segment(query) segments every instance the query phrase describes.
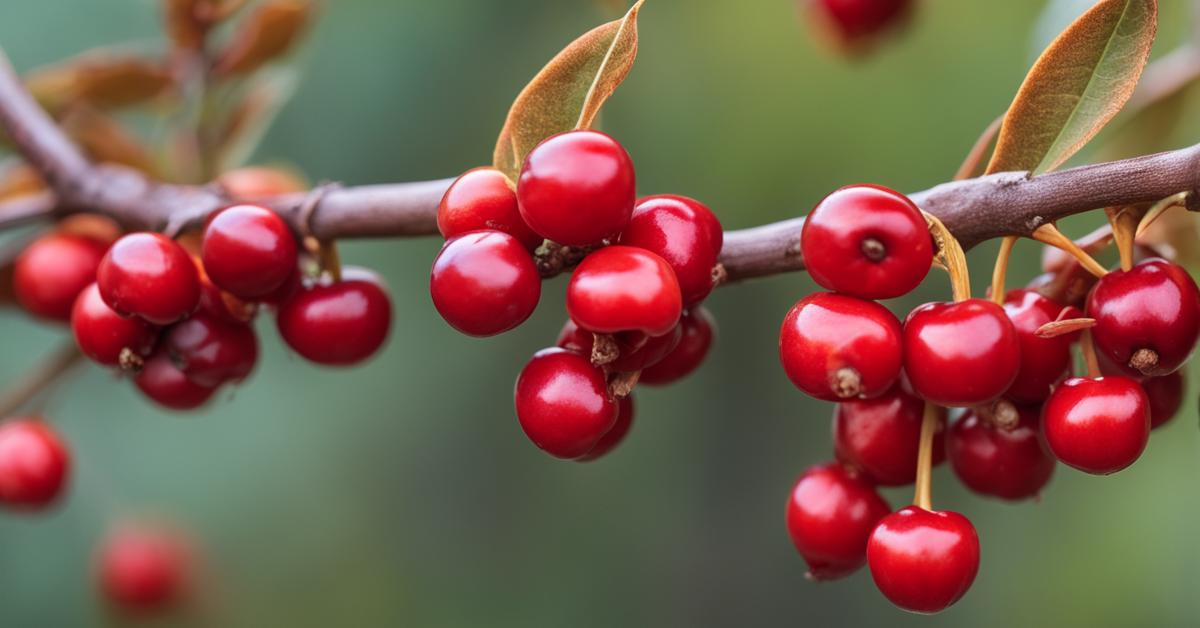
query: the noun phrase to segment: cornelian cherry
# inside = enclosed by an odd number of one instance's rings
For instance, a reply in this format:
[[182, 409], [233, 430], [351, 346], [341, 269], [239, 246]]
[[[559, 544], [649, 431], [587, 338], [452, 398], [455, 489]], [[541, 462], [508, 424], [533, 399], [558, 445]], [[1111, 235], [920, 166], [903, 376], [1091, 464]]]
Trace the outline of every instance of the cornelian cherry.
[[435, 307], [444, 320], [460, 332], [473, 336], [492, 336], [512, 329], [524, 322], [536, 308], [541, 295], [541, 279], [534, 261], [524, 246], [514, 236], [498, 231], [475, 231], [450, 240], [444, 246], [433, 263], [430, 278], [430, 292]]
[[437, 223], [440, 234], [447, 240], [473, 231], [486, 230], [502, 231], [514, 237], [531, 252], [543, 242], [543, 238], [532, 230], [524, 221], [519, 211], [516, 193], [506, 176], [496, 168], [480, 167], [468, 171], [457, 178], [447, 190], [437, 209]]
[[19, 509], [40, 509], [52, 504], [62, 492], [70, 466], [69, 452], [54, 430], [40, 419], [28, 418], [24, 419], [6, 419], [0, 426], [0, 505]]
[[717, 218], [707, 206], [691, 198], [671, 195], [659, 195], [640, 199], [635, 206], [629, 224], [622, 233], [620, 239], [621, 244], [642, 248], [656, 253], [666, 261], [674, 271], [679, 282], [685, 307], [697, 304], [709, 295], [714, 287], [714, 271], [723, 241], [723, 231]]
[[249, 375], [255, 366], [258, 355], [258, 342], [254, 329], [245, 324], [226, 322], [205, 313], [200, 312], [174, 326], [164, 336], [164, 345], [179, 368], [192, 382], [207, 387], [216, 387], [224, 383], [241, 381]]
[[807, 469], [796, 482], [788, 499], [786, 510], [786, 522], [793, 544], [809, 566], [809, 577], [816, 580], [827, 580], [843, 577], [859, 569], [865, 563], [868, 538], [878, 522], [890, 512], [891, 508], [869, 482], [850, 473], [838, 463], [828, 463]]
[[[148, 355], [153, 348], [158, 335], [157, 329], [140, 319], [122, 317], [110, 308], [101, 297], [97, 285], [93, 282], [78, 295], [72, 311], [71, 324], [73, 334], [80, 351], [94, 361], [104, 366], [120, 366], [123, 351], [128, 359]], [[134, 362], [126, 366], [137, 366]]]
[[1186, 384], [1185, 369], [1181, 368], [1170, 374], [1162, 376], [1149, 378], [1142, 382], [1142, 386], [1149, 400], [1151, 417], [1151, 428], [1155, 429], [1169, 422], [1178, 412], [1182, 405]]
[[1042, 428], [1047, 445], [1058, 460], [1079, 470], [1098, 475], [1115, 473], [1133, 464], [1145, 449], [1150, 432], [1150, 403], [1146, 394], [1136, 380], [1122, 376], [1106, 376], [1097, 378], [1071, 378], [1059, 385], [1046, 402], [1042, 414]]
[[1014, 327], [1020, 346], [1020, 366], [1016, 377], [1005, 395], [1018, 403], [1039, 403], [1049, 396], [1052, 386], [1068, 376], [1071, 366], [1071, 346], [1073, 339], [1071, 334], [1048, 338], [1038, 337], [1035, 332], [1042, 326], [1057, 319], [1064, 307], [1031, 290], [1018, 289], [1007, 292], [1003, 307]]
[[1017, 376], [1020, 366], [1020, 346], [1017, 333], [1003, 309], [994, 303], [979, 298], [950, 303], [929, 303], [918, 307], [909, 314], [904, 326], [904, 371], [917, 396], [942, 406], [968, 406], [981, 405], [996, 399], [1009, 388]]
[[638, 383], [654, 386], [666, 385], [679, 380], [695, 371], [703, 362], [716, 337], [716, 323], [711, 313], [702, 306], [696, 306], [682, 313], [679, 325], [682, 335], [675, 348], [656, 363], [644, 369], [639, 378]]
[[833, 400], [878, 396], [888, 391], [898, 379], [902, 362], [901, 325], [893, 314], [877, 303], [835, 293], [814, 293], [796, 303], [785, 317], [780, 331], [779, 350], [780, 359], [789, 378], [802, 391], [818, 399]]
[[343, 267], [341, 281], [319, 281], [298, 290], [279, 305], [277, 312], [277, 326], [281, 336], [290, 347], [306, 359], [320, 364], [341, 366], [359, 363], [373, 355], [383, 344], [388, 335], [391, 323], [392, 305], [382, 279], [371, 271], [356, 267]]
[[200, 284], [194, 264], [189, 254], [176, 242], [160, 234], [147, 232], [140, 232], [123, 236], [111, 246], [98, 267], [97, 282], [101, 296], [112, 309], [122, 315], [137, 316], [153, 324], [166, 325], [181, 320], [196, 310], [200, 299]]
[[135, 385], [147, 398], [164, 407], [174, 410], [191, 410], [203, 405], [216, 393], [217, 387], [201, 385], [191, 380], [174, 362], [165, 349], [160, 349], [147, 359], [141, 369], [134, 378]]
[[522, 370], [517, 380], [514, 395], [516, 413], [523, 430], [534, 444], [553, 456], [566, 459], [580, 458], [592, 451], [618, 421], [618, 406], [609, 396], [605, 374], [585, 357], [563, 349], [552, 348], [537, 352]]
[[[218, 287], [209, 277], [201, 261], [193, 256], [201, 287], [201, 294], [199, 310], [226, 322], [233, 323], [248, 323], [253, 320], [258, 311], [258, 302], [244, 300]], [[293, 272], [287, 281], [290, 285], [297, 273]], [[282, 287], [271, 295], [278, 293]]]
[[[877, 484], [887, 486], [898, 486], [912, 483], [915, 478], [924, 405], [924, 401], [910, 394], [898, 384], [883, 395], [872, 399], [844, 401], [838, 404], [834, 412], [833, 435], [835, 456], [844, 464], [859, 471], [863, 476]], [[934, 442], [932, 464], [940, 464], [944, 458], [943, 436], [945, 421], [945, 410], [939, 408], [939, 420]]]
[[963, 484], [976, 493], [993, 496], [1008, 500], [1020, 500], [1036, 497], [1052, 477], [1056, 461], [1040, 439], [1040, 407], [1017, 406], [1019, 418], [1017, 424], [1009, 429], [999, 427], [973, 411], [967, 412], [951, 426], [946, 437], [946, 450], [952, 468]]
[[194, 559], [186, 541], [178, 532], [146, 524], [123, 524], [104, 539], [97, 553], [97, 574], [99, 588], [106, 601], [122, 612], [143, 615], [169, 611], [186, 601], [191, 594], [192, 566]]
[[883, 299], [901, 296], [915, 288], [929, 272], [933, 259], [933, 244], [925, 221], [919, 209], [904, 195], [881, 186], [855, 185], [837, 190], [820, 202], [805, 219], [801, 234], [801, 250], [806, 268], [814, 281], [827, 289], [867, 299]]
[[25, 310], [40, 318], [63, 322], [69, 321], [74, 302], [81, 291], [95, 281], [97, 268], [108, 246], [97, 240], [76, 235], [54, 233], [40, 237], [24, 249], [14, 262], [12, 284], [16, 298]]
[[915, 506], [907, 506], [883, 518], [872, 533], [867, 548], [867, 559], [874, 582], [887, 599], [900, 608], [914, 613], [934, 613], [942, 611], [957, 602], [971, 586], [979, 568], [980, 547], [976, 530], [969, 520], [959, 513], [950, 511], [931, 511]]
[[206, 274], [216, 285], [240, 299], [251, 300], [271, 294], [289, 279], [297, 266], [297, 249], [296, 242], [288, 226], [279, 215], [265, 207], [249, 204], [240, 204], [223, 209], [210, 218], [205, 226], [201, 248], [201, 256]]
[[669, 333], [679, 321], [682, 310], [682, 299], [679, 284], [669, 264], [659, 256], [647, 250], [623, 245], [604, 247], [588, 255], [577, 267], [568, 283], [566, 301], [568, 315], [582, 328], [593, 332], [608, 333], [627, 331], [637, 331], [653, 336]]
[[618, 403], [618, 416], [615, 424], [604, 435], [588, 453], [576, 460], [581, 462], [592, 461], [605, 456], [619, 445], [626, 437], [631, 428], [634, 417], [634, 411], [633, 396], [629, 395], [620, 399]]
[[[658, 363], [678, 345], [683, 335], [682, 327], [678, 325], [672, 331], [660, 336], [648, 336], [641, 332], [622, 332], [612, 335], [617, 353], [616, 359], [603, 365], [612, 372], [631, 372], [640, 371]], [[595, 334], [582, 329], [569, 319], [560, 332], [556, 345], [592, 359]]]

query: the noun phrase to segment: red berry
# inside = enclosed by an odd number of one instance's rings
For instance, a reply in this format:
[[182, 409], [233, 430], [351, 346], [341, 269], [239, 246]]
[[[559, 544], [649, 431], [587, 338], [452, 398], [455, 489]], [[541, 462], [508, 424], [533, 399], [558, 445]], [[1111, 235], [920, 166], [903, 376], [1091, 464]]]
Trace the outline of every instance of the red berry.
[[514, 237], [500, 231], [476, 231], [448, 241], [434, 261], [430, 278], [430, 293], [436, 309], [449, 324], [462, 333], [474, 336], [492, 336], [515, 328], [527, 319], [536, 308], [541, 295], [541, 279], [534, 261], [524, 246]]
[[678, 282], [669, 264], [659, 256], [643, 249], [627, 246], [609, 246], [589, 254], [578, 266], [572, 275], [567, 288], [567, 312], [580, 327], [594, 332], [611, 333], [626, 331], [639, 331], [655, 337], [671, 331], [679, 321], [682, 309], [682, 299]]
[[[234, 323], [248, 323], [253, 320], [259, 308], [257, 303], [241, 299], [222, 289], [212, 282], [202, 264], [198, 258], [193, 258], [201, 285], [201, 294], [199, 311], [204, 312], [225, 322]], [[288, 284], [298, 280], [289, 278]], [[296, 277], [294, 271], [291, 277]]]
[[635, 206], [630, 223], [622, 233], [620, 239], [621, 244], [646, 249], [662, 257], [673, 269], [679, 282], [685, 307], [697, 304], [710, 294], [714, 286], [714, 272], [723, 239], [720, 223], [710, 209], [698, 201], [682, 196], [663, 195], [643, 198]]
[[633, 396], [622, 397], [618, 402], [618, 416], [616, 422], [588, 453], [576, 460], [580, 461], [592, 461], [604, 456], [614, 449], [624, 440], [631, 428], [634, 414]]
[[70, 466], [69, 452], [53, 429], [39, 419], [7, 419], [0, 426], [0, 503], [8, 507], [22, 509], [41, 509], [53, 503], [62, 491]]
[[859, 569], [866, 561], [867, 541], [877, 523], [891, 511], [890, 506], [868, 482], [849, 473], [838, 463], [828, 463], [807, 469], [797, 481], [789, 497], [786, 510], [786, 522], [793, 544], [809, 566], [809, 576], [819, 581], [843, 577]]
[[72, 308], [77, 297], [82, 290], [95, 281], [97, 269], [107, 247], [104, 243], [85, 237], [62, 234], [49, 234], [39, 238], [25, 248], [16, 259], [13, 269], [12, 286], [18, 302], [30, 313], [41, 318], [64, 322], [69, 321]]
[[360, 268], [346, 267], [342, 273], [342, 281], [335, 283], [316, 283], [295, 293], [278, 307], [277, 324], [281, 336], [292, 349], [310, 361], [328, 365], [349, 365], [363, 361], [375, 353], [387, 338], [391, 323], [391, 301], [380, 278], [372, 272]]
[[629, 222], [635, 199], [635, 174], [631, 158], [616, 140], [600, 132], [589, 130], [576, 130], [557, 134], [543, 141], [528, 154], [519, 177], [517, 192], [520, 212], [525, 221], [535, 232], [557, 243], [570, 246], [587, 246], [597, 244], [620, 233]]
[[1064, 307], [1031, 290], [1018, 289], [1008, 292], [1003, 307], [1014, 327], [1020, 346], [1020, 365], [1017, 376], [1005, 395], [1018, 403], [1040, 403], [1048, 397], [1053, 386], [1067, 377], [1071, 368], [1071, 345], [1074, 338], [1071, 334], [1050, 338], [1039, 338], [1035, 333], [1042, 325], [1056, 320]]
[[140, 614], [159, 613], [171, 610], [186, 600], [190, 593], [192, 556], [185, 540], [175, 531], [144, 525], [135, 526], [127, 524], [108, 535], [98, 550], [97, 569], [100, 590], [107, 601], [120, 611]]
[[[874, 483], [886, 486], [898, 486], [912, 483], [915, 479], [924, 401], [906, 392], [899, 384], [883, 395], [874, 399], [846, 401], [838, 404], [834, 412], [833, 431], [835, 453], [839, 461], [857, 470]], [[944, 458], [943, 437], [945, 418], [944, 409], [939, 409], [940, 417], [933, 447], [933, 465], [940, 464]]]
[[678, 327], [682, 330], [682, 336], [674, 349], [659, 361], [643, 370], [637, 383], [655, 386], [667, 385], [679, 380], [696, 370], [703, 362], [716, 336], [716, 323], [712, 315], [702, 305], [683, 311]]
[[442, 236], [447, 240], [473, 231], [494, 230], [507, 233], [515, 238], [531, 251], [537, 248], [543, 241], [542, 237], [529, 228], [520, 214], [516, 193], [506, 176], [496, 168], [480, 167], [468, 171], [457, 178], [447, 190], [437, 209], [437, 225]]
[[1142, 382], [1142, 386], [1149, 400], [1151, 417], [1151, 428], [1155, 429], [1169, 422], [1178, 412], [1182, 405], [1186, 384], [1185, 369], [1182, 368], [1168, 375], [1146, 379]]
[[895, 605], [905, 610], [918, 613], [935, 613], [944, 610], [960, 599], [970, 587], [978, 571], [980, 550], [978, 536], [972, 523], [961, 514], [950, 511], [929, 511], [916, 506], [907, 506], [883, 518], [872, 533], [867, 548], [867, 560], [876, 586]]
[[1097, 352], [1104, 354], [1112, 363], [1122, 367], [1125, 375], [1138, 378], [1165, 375], [1179, 368], [1190, 356], [1200, 335], [1200, 291], [1193, 280], [1182, 267], [1160, 259], [1153, 259], [1134, 266], [1130, 271], [1115, 270], [1103, 277], [1092, 290], [1087, 303], [1087, 315], [1097, 320], [1092, 332]]
[[157, 329], [140, 319], [122, 317], [110, 308], [101, 297], [97, 285], [93, 282], [78, 295], [72, 311], [71, 326], [76, 342], [81, 351], [95, 362], [107, 366], [119, 366], [123, 349], [129, 349], [128, 357], [148, 355], [153, 348], [158, 334]]
[[1150, 427], [1150, 404], [1146, 394], [1135, 380], [1121, 376], [1107, 376], [1096, 378], [1071, 378], [1059, 385], [1043, 407], [1042, 421], [1045, 440], [1053, 454], [1063, 463], [1088, 473], [1105, 475], [1117, 472], [1133, 464], [1140, 456], [1148, 442]]
[[289, 279], [297, 266], [297, 249], [296, 242], [289, 228], [281, 217], [269, 209], [258, 205], [242, 204], [223, 209], [210, 218], [205, 227], [201, 247], [201, 255], [205, 270], [214, 283], [238, 298], [252, 300], [272, 293]]
[[200, 312], [172, 327], [165, 335], [164, 342], [166, 348], [181, 371], [191, 380], [199, 385], [213, 388], [227, 382], [238, 382], [247, 377], [254, 368], [258, 355], [258, 342], [254, 330], [246, 324], [225, 322], [210, 315]]
[[617, 404], [610, 398], [604, 373], [586, 358], [570, 351], [554, 348], [540, 351], [525, 365], [517, 380], [515, 390], [515, 409], [522, 428], [533, 443], [555, 457], [569, 459], [579, 458], [589, 453], [614, 426], [618, 417]]
[[1040, 439], [1040, 407], [1018, 407], [1019, 419], [1015, 427], [1004, 429], [993, 424], [972, 411], [966, 413], [950, 427], [946, 440], [946, 449], [952, 468], [963, 484], [975, 492], [1008, 500], [1019, 500], [1036, 497], [1052, 477], [1056, 462]]
[[97, 270], [97, 283], [102, 297], [112, 309], [123, 315], [140, 317], [153, 324], [166, 325], [180, 320], [196, 310], [200, 297], [200, 284], [192, 258], [178, 243], [157, 233], [139, 232], [122, 237], [114, 243], [102, 260]]
[[996, 399], [1008, 389], [1016, 378], [1020, 365], [1020, 347], [1017, 333], [1003, 309], [994, 303], [979, 298], [952, 303], [931, 303], [920, 306], [910, 313], [904, 325], [904, 369], [909, 382], [918, 396], [942, 406], [970, 406], [981, 405]]
[[821, 21], [835, 29], [835, 33], [840, 41], [848, 45], [853, 45], [878, 33], [899, 20], [906, 14], [913, 4], [913, 0], [810, 0]]
[[164, 407], [175, 410], [190, 410], [201, 406], [213, 396], [217, 388], [194, 383], [174, 362], [167, 351], [163, 349], [156, 352], [147, 360], [134, 379], [136, 386], [148, 398]]
[[[682, 327], [678, 325], [670, 332], [657, 337], [648, 336], [641, 332], [622, 332], [611, 335], [618, 353], [616, 359], [603, 365], [613, 372], [637, 372], [654, 365], [660, 361], [678, 345], [682, 336]], [[560, 332], [556, 345], [591, 359], [593, 354], [594, 333], [579, 328], [573, 321], [568, 320]]]
[[779, 345], [780, 359], [789, 378], [802, 391], [818, 399], [831, 400], [878, 396], [888, 391], [898, 379], [902, 363], [901, 326], [895, 316], [884, 307], [874, 302], [834, 293], [814, 293], [796, 303], [786, 316], [781, 327]]
[[801, 249], [806, 268], [814, 281], [827, 289], [867, 299], [883, 299], [897, 297], [908, 293], [924, 279], [931, 267], [933, 259], [933, 244], [927, 225], [919, 209], [904, 195], [886, 188], [870, 185], [854, 185], [837, 190], [820, 202], [806, 218], [801, 233]]

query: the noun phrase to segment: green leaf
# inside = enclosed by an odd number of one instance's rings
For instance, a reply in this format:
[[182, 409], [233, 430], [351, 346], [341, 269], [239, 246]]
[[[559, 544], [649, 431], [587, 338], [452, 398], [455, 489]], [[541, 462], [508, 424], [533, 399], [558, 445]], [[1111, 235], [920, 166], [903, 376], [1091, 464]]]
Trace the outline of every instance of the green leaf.
[[1117, 114], [1130, 97], [1146, 63], [1156, 30], [1157, 4], [1154, 0], [1101, 0], [1064, 30], [1040, 56], [1027, 76], [1004, 119], [995, 152], [986, 172], [1029, 170], [1033, 174], [1045, 173], [1061, 165], [1082, 147]]
[[578, 38], [556, 55], [521, 92], [512, 105], [494, 150], [493, 165], [515, 181], [529, 151], [547, 137], [562, 132], [591, 126], [604, 103], [628, 74], [636, 57], [638, 42], [636, 19], [643, 0], [639, 0], [621, 19], [601, 25]]

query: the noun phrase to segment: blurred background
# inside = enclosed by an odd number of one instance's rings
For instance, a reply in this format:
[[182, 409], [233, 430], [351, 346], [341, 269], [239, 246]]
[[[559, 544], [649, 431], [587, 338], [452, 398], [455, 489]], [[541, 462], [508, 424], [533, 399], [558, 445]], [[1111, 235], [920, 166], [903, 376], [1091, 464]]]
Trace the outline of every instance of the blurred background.
[[[88, 626], [104, 619], [90, 573], [92, 548], [112, 521], [136, 515], [167, 516], [194, 530], [214, 578], [209, 623], [225, 626], [767, 626], [784, 625], [1062, 626], [1195, 625], [1200, 612], [1200, 549], [1194, 531], [1200, 508], [1196, 387], [1177, 420], [1157, 432], [1138, 464], [1112, 478], [1091, 477], [1061, 466], [1039, 503], [1007, 504], [967, 494], [944, 465], [934, 473], [935, 504], [968, 514], [982, 536], [982, 567], [973, 588], [959, 604], [935, 618], [904, 614], [877, 593], [865, 570], [841, 582], [811, 584], [783, 526], [783, 506], [793, 481], [804, 468], [831, 458], [830, 405], [810, 400], [790, 386], [775, 357], [779, 321], [793, 302], [816, 288], [802, 273], [722, 288], [708, 301], [720, 324], [719, 342], [700, 372], [671, 388], [639, 390], [633, 433], [615, 453], [590, 465], [556, 461], [536, 450], [522, 434], [512, 408], [512, 381], [532, 352], [552, 343], [563, 320], [563, 277], [547, 285], [538, 314], [515, 332], [486, 341], [463, 337], [441, 322], [427, 295], [428, 268], [441, 243], [424, 239], [346, 243], [342, 258], [386, 275], [395, 299], [395, 323], [387, 349], [366, 366], [345, 371], [319, 368], [288, 354], [265, 315], [258, 320], [264, 351], [255, 376], [193, 416], [162, 412], [99, 368], [85, 367], [56, 391], [44, 410], [72, 446], [76, 463], [69, 496], [47, 516], [0, 515], [0, 626]], [[826, 193], [846, 183], [870, 181], [912, 192], [949, 179], [981, 130], [1005, 109], [1040, 46], [1088, 2], [1062, 2], [1046, 16], [1044, 1], [922, 2], [907, 29], [867, 58], [847, 60], [821, 46], [791, 0], [728, 3], [649, 0], [640, 19], [640, 60], [604, 112], [603, 128], [624, 143], [635, 160], [641, 192], [687, 194], [708, 202], [730, 229], [801, 215]], [[255, 163], [291, 163], [314, 179], [361, 183], [441, 178], [486, 163], [511, 99], [546, 60], [577, 35], [624, 10], [596, 0], [343, 0], [327, 3], [294, 64], [303, 72], [296, 93], [252, 158]], [[0, 43], [22, 72], [100, 45], [126, 41], [150, 49], [163, 46], [158, 3], [148, 0], [6, 2], [0, 9]], [[16, 379], [63, 334], [10, 310], [1, 313], [0, 382]], [[1163, 0], [1157, 56], [1188, 36], [1188, 13], [1182, 0]], [[1200, 117], [1181, 116], [1158, 148], [1182, 147], [1200, 139]], [[891, 303], [897, 313], [949, 293], [944, 275], [933, 273], [921, 292]], [[1015, 285], [1037, 274], [1037, 247], [1022, 242], [1009, 277]], [[976, 291], [983, 292], [995, 243], [971, 251]], [[1066, 224], [1077, 235], [1099, 224], [1099, 215]], [[886, 493], [894, 506], [912, 498], [906, 487]]]

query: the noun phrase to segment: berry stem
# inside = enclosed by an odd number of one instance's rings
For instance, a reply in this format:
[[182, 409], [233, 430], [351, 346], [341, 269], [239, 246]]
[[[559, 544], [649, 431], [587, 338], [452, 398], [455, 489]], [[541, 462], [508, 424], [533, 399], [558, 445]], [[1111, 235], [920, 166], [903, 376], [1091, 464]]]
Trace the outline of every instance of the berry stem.
[[1133, 268], [1134, 248], [1134, 241], [1139, 224], [1147, 209], [1143, 206], [1129, 206], [1118, 208], [1106, 208], [1105, 212], [1111, 226], [1112, 233], [1117, 246], [1120, 258], [1120, 266], [1122, 270], [1127, 271]]
[[1165, 211], [1174, 207], [1180, 207], [1187, 208], [1188, 204], [1193, 198], [1190, 192], [1181, 192], [1159, 201], [1150, 206], [1141, 219], [1137, 226], [1135, 237], [1141, 236], [1158, 217], [1162, 215]]
[[934, 259], [934, 264], [943, 268], [949, 273], [951, 282], [953, 298], [956, 302], [970, 299], [971, 295], [968, 266], [964, 251], [960, 243], [939, 218], [927, 212], [923, 212], [925, 218], [937, 249]]
[[1047, 223], [1034, 230], [1032, 235], [1035, 240], [1058, 248], [1069, 253], [1086, 269], [1097, 277], [1102, 277], [1107, 274], [1107, 270], [1071, 239], [1067, 237], [1052, 223]]
[[83, 355], [73, 342], [65, 342], [61, 347], [37, 365], [21, 380], [0, 395], [0, 418], [7, 417], [18, 411], [40, 393], [56, 382], [81, 361]]
[[316, 252], [320, 268], [324, 272], [329, 273], [333, 283], [338, 283], [341, 281], [342, 269], [339, 253], [335, 242], [331, 240], [320, 242]]
[[938, 417], [937, 407], [932, 402], [925, 402], [921, 428], [913, 504], [925, 510], [932, 510], [931, 476], [932, 470], [933, 443]]
[[1012, 250], [1017, 240], [1017, 236], [1006, 236], [1001, 242], [999, 251], [997, 255], [992, 277], [991, 296], [992, 301], [1001, 306], [1004, 304], [1006, 275]]
[[1102, 376], [1091, 333], [1089, 328], [1084, 328], [1082, 331], [1080, 346], [1089, 378], [1097, 378]]

